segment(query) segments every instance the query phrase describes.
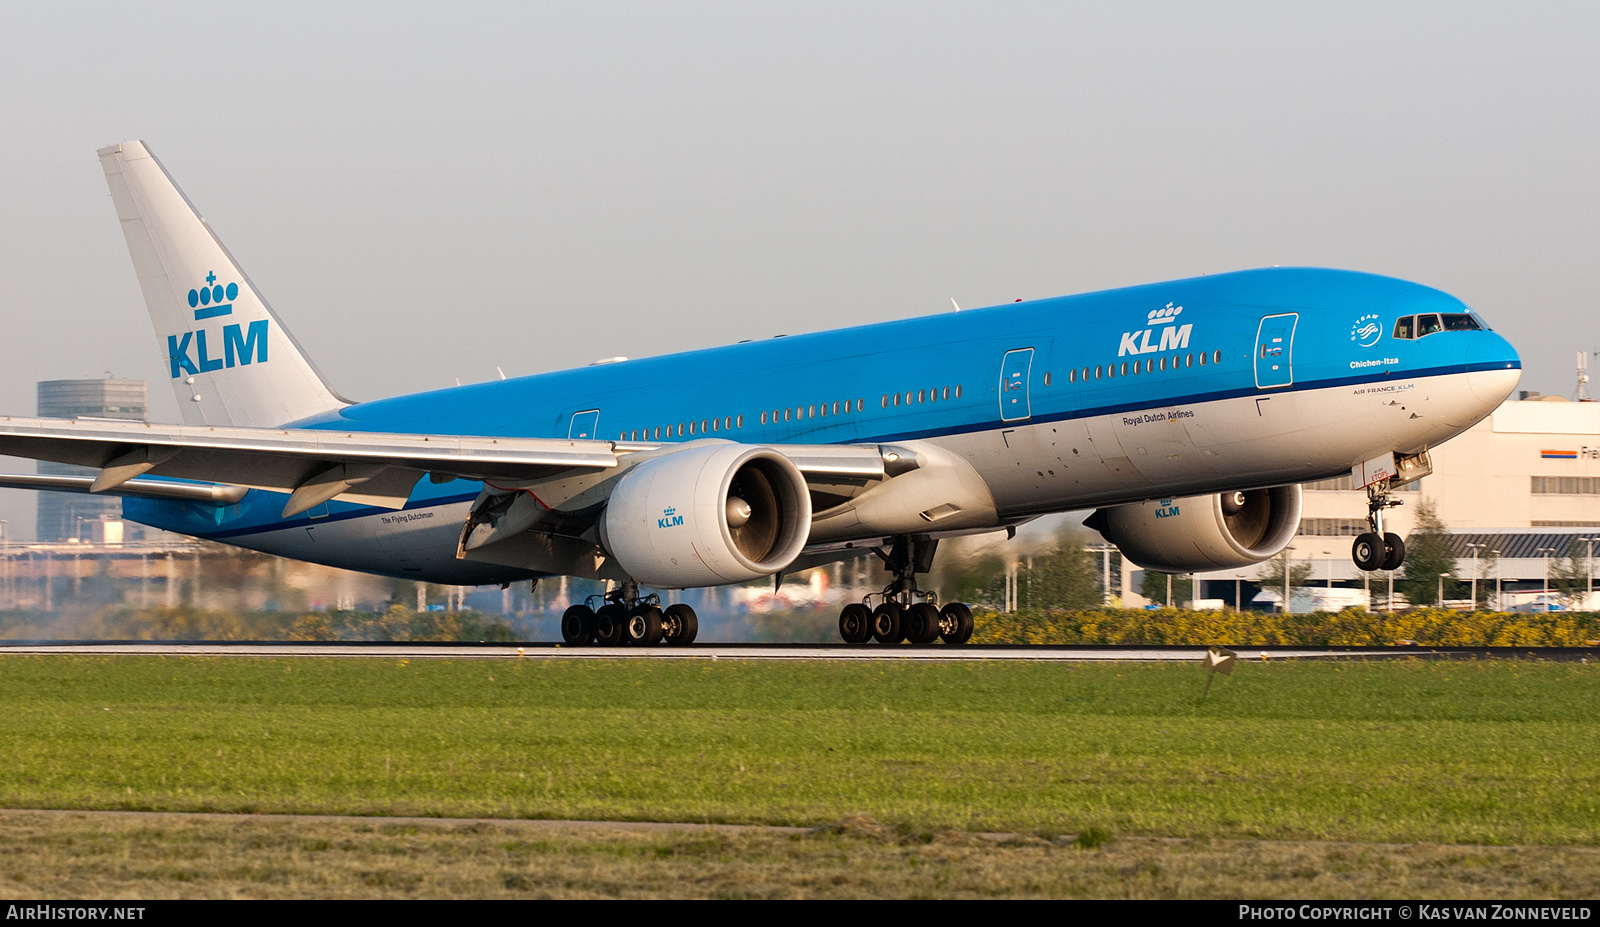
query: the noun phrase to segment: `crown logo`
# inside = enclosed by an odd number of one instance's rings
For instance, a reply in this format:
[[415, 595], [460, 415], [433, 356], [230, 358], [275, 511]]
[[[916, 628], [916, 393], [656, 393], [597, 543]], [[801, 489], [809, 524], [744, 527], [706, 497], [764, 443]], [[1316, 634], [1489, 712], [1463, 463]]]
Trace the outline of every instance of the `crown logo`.
[[206, 278], [206, 285], [190, 289], [187, 296], [189, 305], [195, 309], [195, 319], [199, 320], [232, 314], [232, 301], [237, 298], [239, 287], [238, 283], [217, 284], [215, 272], [210, 272]]
[[1183, 311], [1183, 307], [1169, 302], [1165, 307], [1150, 311], [1147, 315], [1147, 325], [1155, 325], [1164, 323], [1173, 319]]

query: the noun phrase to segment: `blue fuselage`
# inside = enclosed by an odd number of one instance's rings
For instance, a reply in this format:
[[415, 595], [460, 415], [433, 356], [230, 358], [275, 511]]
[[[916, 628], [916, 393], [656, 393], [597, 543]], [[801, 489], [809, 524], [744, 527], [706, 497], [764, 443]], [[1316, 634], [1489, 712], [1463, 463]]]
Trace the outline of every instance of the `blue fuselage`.
[[[887, 443], [923, 439], [950, 443], [990, 481], [1002, 519], [1190, 493], [1317, 479], [1347, 471], [1371, 451], [1420, 449], [1468, 428], [1509, 393], [1521, 361], [1503, 337], [1472, 325], [1397, 339], [1399, 319], [1463, 318], [1470, 310], [1449, 294], [1405, 281], [1345, 271], [1275, 267], [765, 340], [357, 403], [300, 427], [386, 432], [597, 439], [650, 445], [710, 438], [762, 445]], [[126, 499], [126, 515], [145, 524], [249, 547], [277, 550], [272, 538], [351, 519], [395, 518], [398, 513], [340, 502], [285, 521], [282, 494], [252, 491], [236, 507]], [[402, 515], [471, 502], [481, 487], [463, 480], [436, 485], [423, 480]], [[1193, 418], [1185, 445], [1161, 456], [1139, 443], [1140, 428], [1171, 416]], [[1386, 418], [1375, 397], [1388, 390], [1435, 403], [1407, 419]], [[294, 556], [404, 575], [370, 558], [308, 554], [298, 540]], [[490, 581], [527, 574], [464, 564], [455, 581]], [[1312, 441], [1322, 423], [1306, 417], [1332, 416], [1329, 430], [1352, 437]], [[1112, 458], [1132, 461], [1125, 477], [1100, 472]], [[1365, 447], [1361, 434], [1387, 429]], [[1027, 482], [1009, 475], [1025, 467]]]

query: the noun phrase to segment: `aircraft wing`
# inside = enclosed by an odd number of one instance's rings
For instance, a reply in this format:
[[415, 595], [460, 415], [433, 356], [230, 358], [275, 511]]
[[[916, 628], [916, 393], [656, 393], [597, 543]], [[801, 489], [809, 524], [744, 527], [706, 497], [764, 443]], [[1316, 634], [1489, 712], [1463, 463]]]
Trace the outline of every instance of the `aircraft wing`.
[[426, 474], [441, 482], [456, 477], [486, 481], [536, 479], [571, 470], [590, 471], [617, 467], [618, 457], [610, 443], [601, 441], [380, 433], [321, 430], [161, 424], [99, 419], [0, 418], [0, 454], [99, 468], [89, 491], [108, 492], [146, 474], [290, 493], [285, 518], [334, 498], [391, 508], [402, 508], [414, 485]]
[[[413, 487], [425, 474], [440, 482], [460, 477], [503, 486], [526, 486], [564, 475], [592, 474], [615, 468], [628, 454], [671, 452], [674, 446], [612, 444], [607, 441], [163, 424], [104, 419], [59, 419], [0, 417], [0, 454], [99, 468], [98, 476], [0, 475], [0, 487], [22, 488], [235, 503], [245, 487], [288, 493], [285, 518], [334, 499], [391, 508], [403, 507]], [[884, 454], [877, 446], [778, 446], [820, 493], [849, 495], [886, 476]], [[146, 478], [161, 477], [200, 482], [182, 483]]]

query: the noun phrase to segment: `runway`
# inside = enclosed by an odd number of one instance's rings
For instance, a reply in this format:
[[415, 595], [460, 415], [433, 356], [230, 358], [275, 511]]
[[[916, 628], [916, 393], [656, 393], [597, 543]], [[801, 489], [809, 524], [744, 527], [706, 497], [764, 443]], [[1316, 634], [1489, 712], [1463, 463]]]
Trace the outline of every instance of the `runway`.
[[[498, 644], [353, 642], [148, 642], [144, 641], [24, 642], [0, 643], [0, 656], [59, 655], [306, 658], [539, 660], [691, 660], [884, 662], [1132, 662], [1161, 663], [1202, 661], [1207, 651], [1202, 647], [1131, 647], [995, 645], [942, 646], [878, 645], [700, 644], [683, 647], [576, 647], [545, 643]], [[1385, 648], [1234, 648], [1241, 661], [1425, 658], [1438, 659], [1527, 658], [1588, 661], [1594, 650], [1561, 648], [1432, 648], [1410, 646]]]

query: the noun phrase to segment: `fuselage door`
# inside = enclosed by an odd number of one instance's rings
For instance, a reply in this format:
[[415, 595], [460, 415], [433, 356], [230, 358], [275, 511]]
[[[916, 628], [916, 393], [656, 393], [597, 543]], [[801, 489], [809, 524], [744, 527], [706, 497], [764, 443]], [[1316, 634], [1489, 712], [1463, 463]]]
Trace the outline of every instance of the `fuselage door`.
[[1255, 374], [1257, 387], [1263, 389], [1287, 387], [1293, 384], [1292, 363], [1294, 333], [1298, 318], [1298, 313], [1287, 313], [1264, 317], [1259, 324], [1255, 355]]
[[595, 439], [598, 422], [599, 409], [575, 412], [572, 418], [569, 430], [569, 439], [578, 440], [590, 440]]
[[1015, 421], [1027, 419], [1031, 416], [1029, 396], [1029, 382], [1034, 351], [1033, 347], [1009, 351], [1004, 355], [999, 388], [1000, 413], [1002, 421]]

